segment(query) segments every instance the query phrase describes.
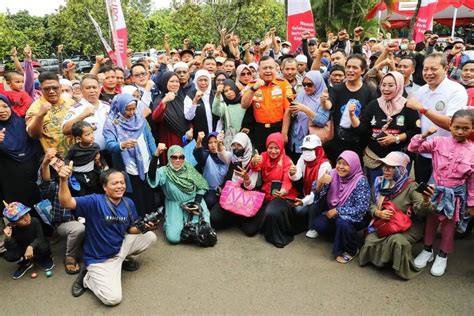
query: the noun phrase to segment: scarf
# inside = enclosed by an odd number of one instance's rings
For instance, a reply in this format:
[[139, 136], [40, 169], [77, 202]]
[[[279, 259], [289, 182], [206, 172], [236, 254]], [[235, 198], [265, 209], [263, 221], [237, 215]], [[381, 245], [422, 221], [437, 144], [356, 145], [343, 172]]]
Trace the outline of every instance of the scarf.
[[[320, 97], [326, 88], [326, 84], [320, 71], [308, 71], [304, 77], [310, 80], [314, 85], [315, 90], [313, 94], [309, 95], [303, 89], [297, 96], [294, 102], [301, 103], [310, 108], [313, 112], [317, 112], [317, 111], [320, 106]], [[297, 115], [297, 119], [294, 124], [296, 131], [296, 135], [307, 135], [309, 132], [308, 116], [304, 113], [300, 112]]]
[[[286, 165], [286, 162], [290, 159], [286, 156], [283, 136], [280, 132], [276, 133], [273, 133], [268, 136], [266, 141], [266, 145], [267, 151], [262, 154], [262, 170], [265, 175], [269, 175], [276, 172], [282, 169], [277, 167]], [[268, 148], [271, 143], [275, 143], [280, 149], [279, 156], [275, 158], [271, 158], [268, 153]]]
[[217, 71], [215, 74], [213, 82], [214, 89], [217, 88], [217, 79], [218, 77], [223, 75], [225, 79], [224, 80], [230, 79], [229, 78], [229, 77], [226, 72], [222, 71]]
[[326, 156], [324, 150], [322, 146], [318, 146], [314, 148], [316, 156], [315, 160], [309, 162], [305, 162], [305, 169], [303, 183], [303, 193], [306, 195], [310, 194], [313, 182], [318, 179], [319, 170], [321, 166], [324, 162], [329, 162], [329, 160]]
[[209, 103], [210, 94], [212, 87], [212, 80], [210, 75], [208, 71], [203, 69], [199, 70], [195, 73], [195, 75], [193, 82], [196, 90], [196, 91], [200, 91], [199, 87], [198, 86], [198, 80], [200, 77], [204, 77], [208, 78], [208, 83], [209, 83], [207, 88], [206, 91], [202, 91], [204, 92], [202, 99], [205, 104], [208, 103]]
[[[217, 153], [212, 153], [207, 149], [206, 150], [211, 158], [216, 164], [225, 165], [225, 164], [226, 163], [221, 160], [219, 158]], [[217, 138], [219, 134], [220, 133], [214, 132], [212, 132], [206, 137], [205, 144], [206, 149], [209, 141], [211, 137]]]
[[398, 195], [400, 191], [404, 188], [406, 183], [410, 180], [408, 171], [405, 167], [401, 166], [396, 166], [395, 169], [394, 175], [392, 180], [388, 180], [383, 177], [385, 176], [380, 176], [375, 179], [374, 186], [374, 191], [375, 201], [379, 201], [380, 196], [385, 196], [389, 197], [391, 196]]
[[[185, 135], [188, 129], [188, 122], [185, 117], [184, 112], [184, 96], [176, 93], [175, 99], [167, 103], [164, 115], [164, 119], [171, 129], [175, 134], [180, 136]], [[162, 75], [160, 79], [159, 84], [160, 95], [155, 104], [158, 105], [168, 92], [167, 84], [172, 77], [175, 76], [174, 72], [168, 71]]]
[[[141, 136], [142, 136], [146, 127], [146, 123], [145, 119], [141, 113], [136, 113], [132, 118], [128, 119], [124, 117], [125, 110], [128, 105], [133, 102], [137, 105], [137, 100], [130, 94], [118, 94], [113, 99], [110, 111], [104, 126], [103, 134], [106, 139], [114, 139], [120, 142], [131, 139], [137, 140]], [[137, 167], [140, 179], [145, 181], [144, 165], [143, 158], [138, 145], [133, 148], [121, 150], [121, 156], [126, 167], [133, 160]]]
[[383, 95], [377, 99], [380, 109], [386, 114], [387, 118], [387, 127], [391, 121], [393, 116], [401, 112], [405, 106], [407, 99], [403, 97], [404, 89], [404, 79], [402, 74], [398, 72], [388, 72], [383, 78], [381, 82], [388, 76], [392, 76], [395, 80], [396, 84], [396, 91], [389, 96], [390, 100], [386, 100]]
[[208, 183], [200, 173], [190, 164], [186, 161], [184, 161], [183, 166], [178, 170], [173, 169], [171, 160], [171, 156], [177, 153], [184, 155], [184, 150], [181, 146], [173, 145], [168, 149], [167, 153], [168, 163], [165, 169], [165, 173], [169, 180], [174, 184], [175, 184], [180, 191], [187, 194], [192, 194], [200, 190], [208, 190]]
[[223, 91], [222, 94], [223, 99], [227, 105], [232, 104], [240, 104], [241, 102], [241, 96], [239, 88], [237, 86], [234, 81], [230, 79], [226, 79], [224, 82], [224, 91], [227, 86], [228, 86], [235, 92], [236, 96], [233, 100], [228, 99], [225, 95]]
[[0, 100], [7, 104], [11, 111], [10, 117], [5, 121], [0, 121], [0, 130], [4, 130], [5, 136], [4, 140], [0, 145], [0, 150], [12, 159], [18, 162], [25, 162], [33, 158], [36, 152], [36, 145], [34, 140], [30, 139], [26, 131], [26, 126], [25, 121], [21, 118], [13, 111], [11, 102], [9, 100], [6, 96], [0, 94]]
[[356, 153], [352, 151], [346, 150], [340, 154], [337, 160], [344, 159], [348, 164], [350, 168], [349, 174], [343, 178], [339, 176], [334, 168], [331, 173], [332, 179], [328, 192], [327, 197], [327, 203], [330, 209], [340, 206], [344, 205], [356, 187], [360, 179], [364, 177], [359, 157]]
[[248, 69], [246, 70], [250, 71], [250, 69], [248, 65], [242, 64], [236, 68], [236, 85], [240, 88], [238, 89], [243, 90], [245, 87], [245, 85], [240, 82], [240, 77], [241, 73], [244, 69]]
[[252, 144], [247, 134], [243, 133], [240, 132], [235, 135], [232, 141], [232, 144], [236, 143], [240, 145], [244, 148], [244, 154], [242, 157], [238, 157], [233, 154], [231, 159], [232, 163], [242, 162], [242, 168], [246, 168], [247, 166], [250, 162], [252, 157], [253, 149]]

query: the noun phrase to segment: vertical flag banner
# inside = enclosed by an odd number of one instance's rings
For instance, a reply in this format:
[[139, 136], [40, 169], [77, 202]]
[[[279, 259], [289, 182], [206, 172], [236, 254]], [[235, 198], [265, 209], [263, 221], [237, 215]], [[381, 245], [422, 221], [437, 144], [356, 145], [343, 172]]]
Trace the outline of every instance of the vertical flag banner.
[[416, 21], [414, 28], [413, 38], [416, 42], [420, 42], [424, 40], [424, 31], [432, 29], [432, 20], [439, 0], [422, 0], [422, 1]]
[[117, 59], [115, 53], [110, 46], [104, 37], [102, 31], [100, 27], [96, 21], [88, 11], [88, 15], [94, 26], [98, 34], [101, 41], [109, 56], [111, 60], [114, 64], [117, 64]]
[[112, 34], [116, 56], [117, 56], [117, 66], [124, 68], [126, 65], [127, 56], [126, 55], [127, 50], [128, 32], [125, 22], [121, 4], [119, 0], [106, 0], [106, 4], [109, 21], [112, 32]]
[[310, 3], [310, 0], [288, 0], [287, 25], [287, 39], [292, 45], [292, 51], [295, 51], [301, 43], [301, 34], [305, 31], [310, 31], [311, 37], [315, 37], [315, 28], [313, 15]]

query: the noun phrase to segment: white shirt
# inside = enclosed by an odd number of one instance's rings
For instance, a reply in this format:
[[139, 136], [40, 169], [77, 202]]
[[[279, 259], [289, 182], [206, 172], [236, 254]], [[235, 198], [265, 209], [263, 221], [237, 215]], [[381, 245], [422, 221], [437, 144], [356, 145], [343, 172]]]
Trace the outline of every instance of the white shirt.
[[[99, 100], [99, 105], [95, 112], [93, 116], [89, 116], [83, 120], [93, 125], [94, 129], [94, 142], [98, 144], [101, 150], [105, 150], [105, 139], [103, 135], [103, 130], [106, 119], [110, 110], [110, 105]], [[89, 106], [93, 106], [92, 104], [83, 98], [79, 102], [79, 103], [73, 106], [65, 117], [62, 127], [65, 123], [78, 116]]]
[[[141, 134], [138, 138], [137, 141], [137, 145], [139, 149], [142, 156], [142, 161], [144, 168], [144, 174], [148, 173], [149, 166], [150, 162], [150, 155], [148, 151], [148, 147], [145, 140], [144, 135], [145, 134]], [[126, 169], [126, 171], [128, 174], [136, 176], [139, 175], [138, 169], [136, 164], [134, 160], [130, 160], [129, 164], [127, 164]]]
[[[437, 112], [439, 114], [447, 116], [452, 116], [456, 111], [467, 108], [467, 104], [468, 98], [466, 90], [462, 85], [451, 80], [446, 77], [438, 86], [435, 90], [431, 90], [428, 84], [426, 84], [417, 90], [416, 97], [426, 109]], [[421, 132], [423, 133], [435, 125], [432, 121], [427, 118], [426, 115], [421, 115]], [[450, 131], [440, 128], [438, 125], [438, 131], [431, 137], [435, 136], [450, 137], [451, 135]], [[431, 154], [422, 153], [421, 155], [427, 158], [431, 158]]]

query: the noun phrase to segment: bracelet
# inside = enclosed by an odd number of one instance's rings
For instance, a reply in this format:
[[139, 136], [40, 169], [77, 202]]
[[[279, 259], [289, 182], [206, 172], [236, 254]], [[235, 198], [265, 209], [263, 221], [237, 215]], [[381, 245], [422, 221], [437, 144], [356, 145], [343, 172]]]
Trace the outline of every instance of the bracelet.
[[427, 113], [428, 109], [424, 108], [423, 108], [419, 110], [420, 115], [425, 115]]

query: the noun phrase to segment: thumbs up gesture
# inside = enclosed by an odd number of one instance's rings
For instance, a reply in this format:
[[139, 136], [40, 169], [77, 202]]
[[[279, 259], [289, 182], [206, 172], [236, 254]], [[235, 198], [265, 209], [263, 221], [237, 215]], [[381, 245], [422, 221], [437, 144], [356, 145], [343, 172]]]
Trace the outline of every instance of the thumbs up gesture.
[[68, 165], [64, 165], [60, 170], [59, 173], [59, 177], [63, 180], [67, 180], [71, 175], [73, 171], [73, 161], [70, 161]]
[[290, 176], [294, 176], [295, 175], [297, 171], [297, 167], [293, 164], [292, 164], [289, 170], [289, 172]]
[[5, 138], [5, 134], [6, 130], [4, 127], [1, 131], [0, 129], [0, 144], [3, 143], [3, 142]]
[[257, 165], [261, 163], [262, 161], [262, 157], [258, 152], [257, 150], [256, 152], [252, 159], [252, 163], [253, 165]]

